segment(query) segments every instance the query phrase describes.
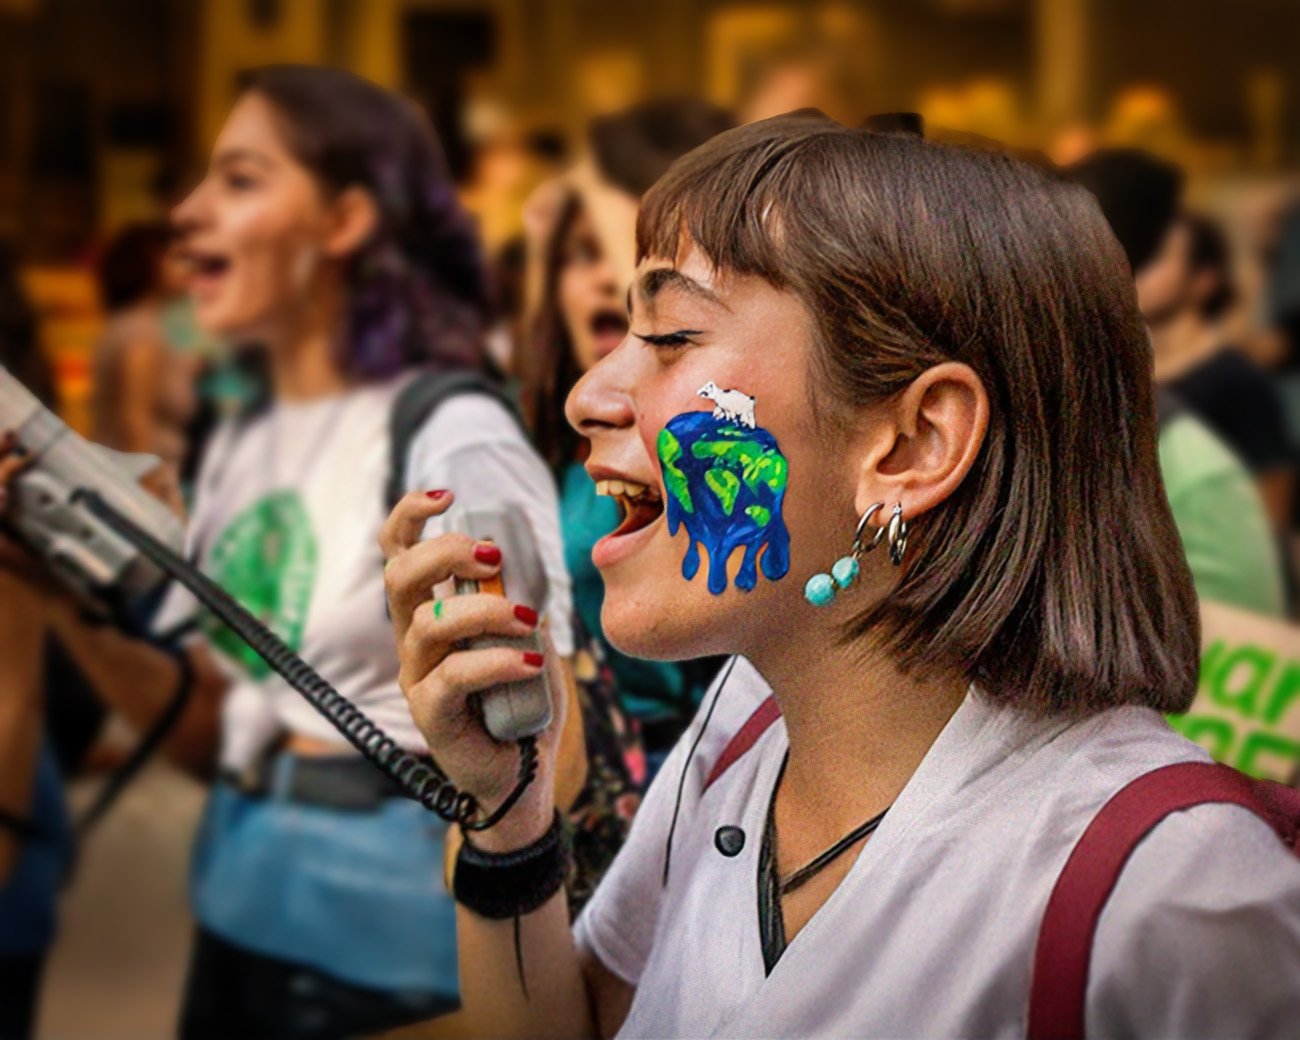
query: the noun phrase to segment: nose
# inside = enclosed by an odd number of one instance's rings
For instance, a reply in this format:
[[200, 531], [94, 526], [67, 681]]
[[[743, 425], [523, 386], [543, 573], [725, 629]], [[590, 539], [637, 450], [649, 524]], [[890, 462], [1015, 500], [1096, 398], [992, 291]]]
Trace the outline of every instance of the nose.
[[596, 264], [592, 275], [594, 284], [598, 292], [605, 296], [617, 299], [626, 290], [626, 286], [620, 286], [618, 273], [614, 265], [603, 255]]
[[634, 362], [629, 351], [629, 344], [625, 342], [584, 374], [567, 397], [565, 412], [570, 425], [581, 435], [590, 438], [632, 427], [636, 421], [635, 407], [630, 391], [633, 381]]
[[203, 226], [208, 220], [207, 194], [205, 190], [206, 180], [194, 187], [190, 194], [175, 206], [171, 212], [171, 221], [179, 235], [183, 236], [193, 233]]

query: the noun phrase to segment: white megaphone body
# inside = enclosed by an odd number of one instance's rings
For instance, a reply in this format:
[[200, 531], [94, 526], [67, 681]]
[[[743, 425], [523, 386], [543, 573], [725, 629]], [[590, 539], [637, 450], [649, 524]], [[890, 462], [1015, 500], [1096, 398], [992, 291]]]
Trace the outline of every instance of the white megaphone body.
[[10, 504], [2, 519], [27, 547], [44, 559], [53, 571], [89, 604], [103, 608], [132, 608], [166, 583], [167, 575], [88, 508], [83, 496], [92, 493], [179, 554], [185, 537], [182, 523], [167, 506], [139, 486], [138, 479], [161, 464], [155, 456], [125, 454], [86, 441], [40, 403], [10, 372], [0, 365], [0, 430], [13, 430], [31, 462], [10, 484]]

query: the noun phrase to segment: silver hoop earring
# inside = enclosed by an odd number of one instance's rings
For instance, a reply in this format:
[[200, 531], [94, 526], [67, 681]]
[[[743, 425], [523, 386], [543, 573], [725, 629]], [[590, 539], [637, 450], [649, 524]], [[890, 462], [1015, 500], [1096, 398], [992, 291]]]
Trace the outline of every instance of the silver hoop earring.
[[902, 515], [901, 500], [894, 508], [887, 526], [882, 531], [887, 531], [890, 559], [895, 566], [901, 566], [906, 549], [908, 536], [908, 526]]
[[869, 541], [863, 541], [871, 518], [886, 504], [882, 501], [871, 505], [857, 523], [850, 553], [836, 561], [828, 573], [816, 573], [806, 583], [804, 593], [806, 599], [814, 606], [825, 606], [834, 599], [837, 589], [847, 589], [857, 578], [860, 572], [859, 558], [876, 547], [887, 533], [884, 527], [878, 528]]

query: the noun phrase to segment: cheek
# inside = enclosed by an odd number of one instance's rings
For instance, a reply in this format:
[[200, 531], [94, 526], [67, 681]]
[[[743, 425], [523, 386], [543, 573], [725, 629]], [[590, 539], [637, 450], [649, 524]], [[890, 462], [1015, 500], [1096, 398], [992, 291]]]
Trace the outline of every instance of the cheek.
[[231, 244], [239, 275], [239, 295], [244, 306], [251, 311], [256, 311], [288, 298], [302, 294], [310, 285], [320, 264], [321, 251], [310, 224], [299, 215], [269, 212], [266, 207], [258, 207], [240, 216], [232, 225]]
[[712, 403], [698, 396], [698, 391], [709, 378], [707, 364], [695, 364], [690, 358], [641, 379], [635, 397], [638, 432], [649, 456], [653, 459], [658, 457], [657, 443], [660, 433], [676, 416], [693, 411], [712, 411]]
[[[756, 398], [736, 388], [696, 381], [697, 372], [675, 373], [667, 389], [679, 392], [689, 387], [691, 405], [662, 420], [657, 408], [640, 425], [641, 436], [659, 462], [665, 495], [665, 517], [670, 534], [682, 537], [682, 578], [693, 582], [703, 569], [707, 591], [718, 597], [732, 587], [748, 594], [763, 579], [772, 583], [783, 579], [790, 570], [790, 538], [785, 516], [785, 501], [789, 480], [789, 462], [773, 432], [760, 424]], [[665, 393], [664, 406], [674, 398]]]
[[561, 272], [557, 286], [557, 294], [561, 314], [572, 336], [580, 324], [585, 312], [583, 304], [584, 294], [584, 281], [580, 271], [570, 264]]

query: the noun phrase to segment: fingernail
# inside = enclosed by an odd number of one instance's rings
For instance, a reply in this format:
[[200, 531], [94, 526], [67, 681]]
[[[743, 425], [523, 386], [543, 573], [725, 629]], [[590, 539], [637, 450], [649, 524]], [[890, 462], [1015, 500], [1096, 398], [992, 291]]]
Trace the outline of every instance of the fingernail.
[[492, 544], [480, 544], [475, 546], [473, 553], [474, 558], [478, 561], [485, 564], [494, 565], [501, 562], [501, 550]]
[[522, 656], [526, 665], [530, 667], [539, 668], [543, 666], [544, 662], [544, 657], [542, 653], [534, 652], [524, 652]]
[[431, 500], [437, 501], [444, 497], [447, 493], [447, 490], [438, 489], [436, 490], [430, 490], [425, 492], [426, 497]]
[[514, 605], [513, 610], [515, 618], [531, 627], [536, 626], [539, 617], [538, 612], [524, 605]]

